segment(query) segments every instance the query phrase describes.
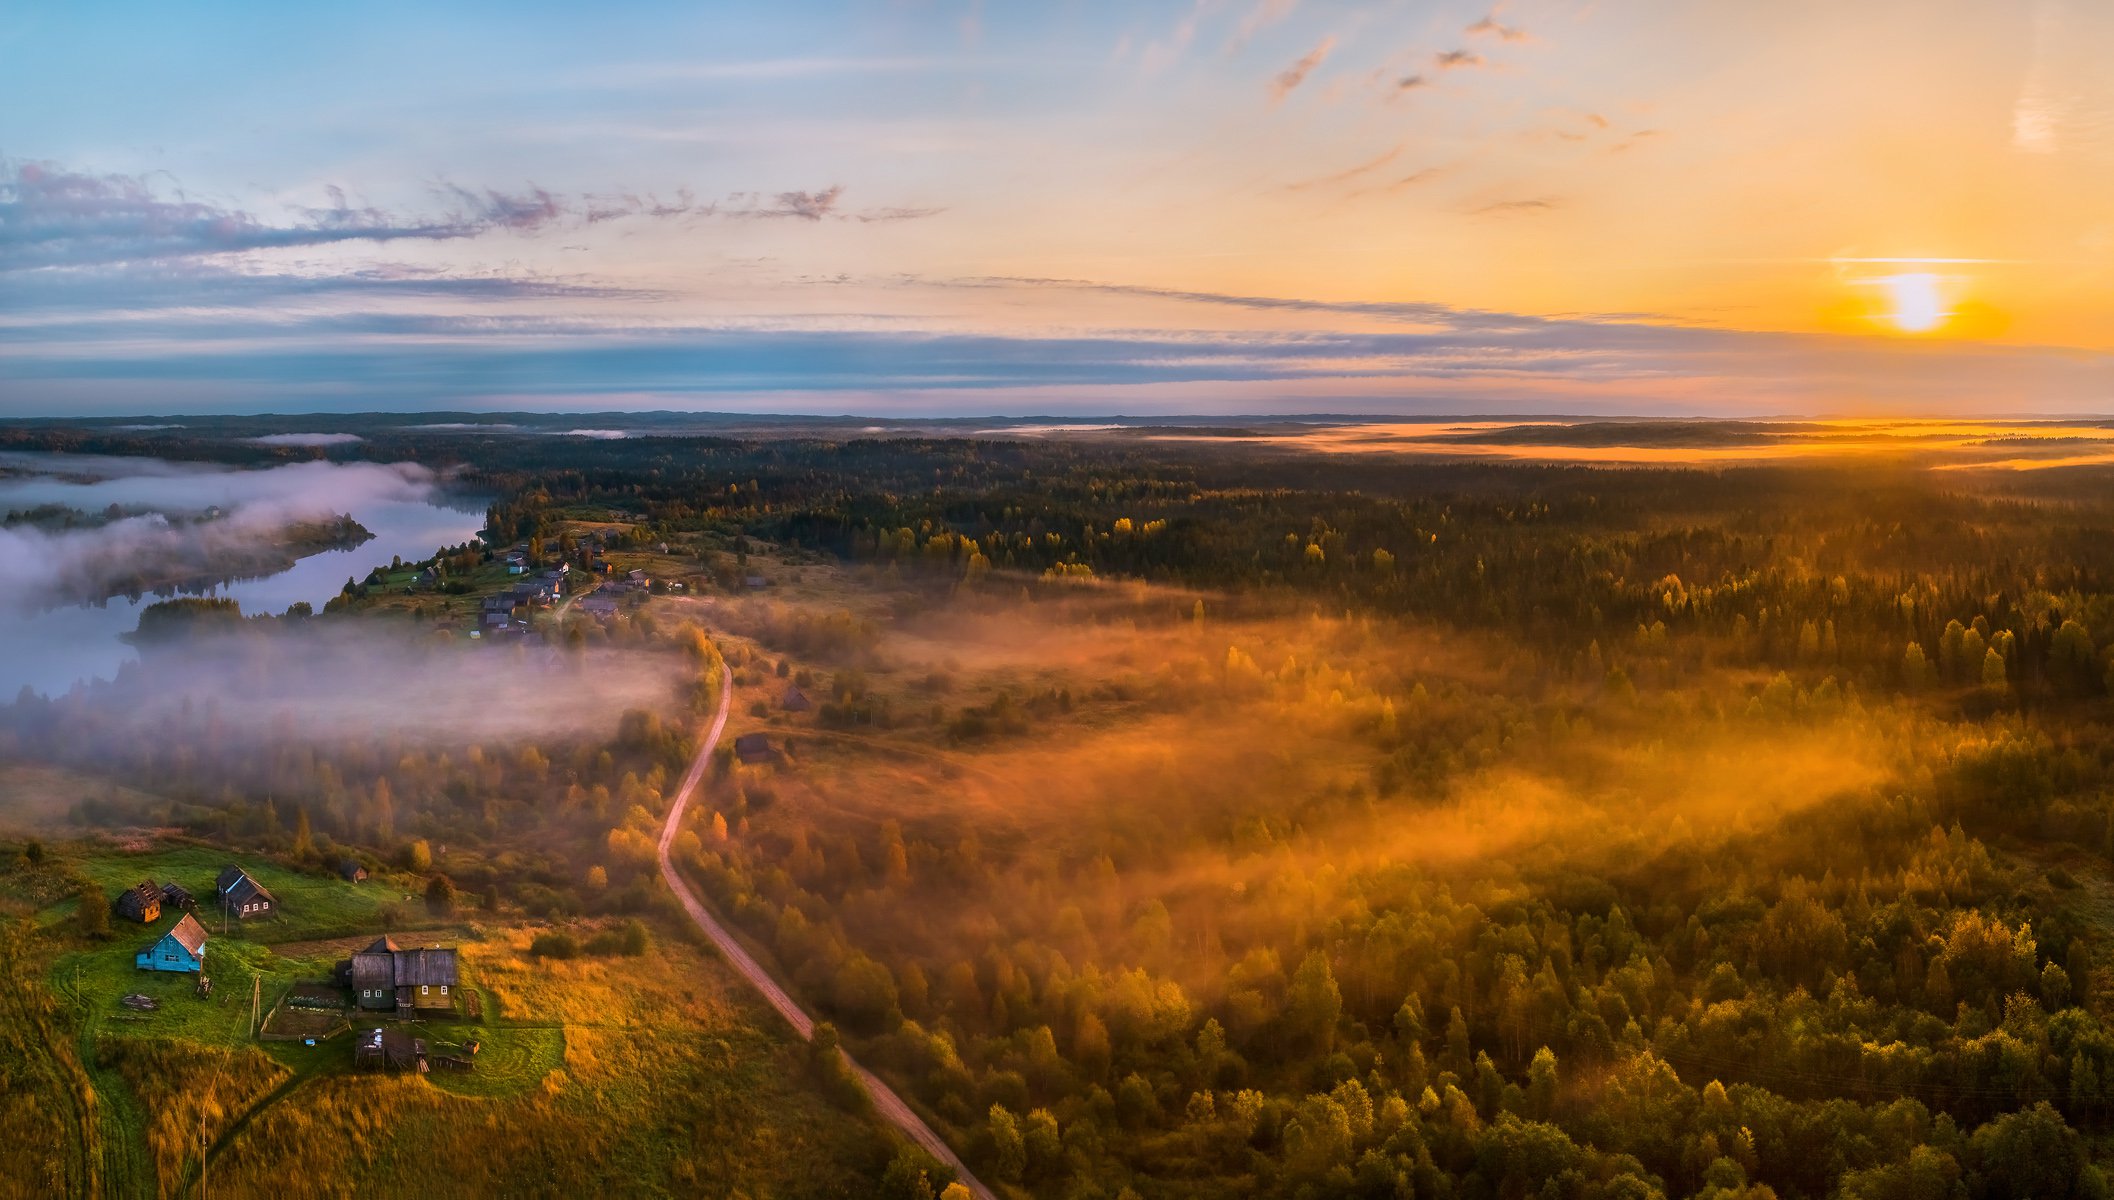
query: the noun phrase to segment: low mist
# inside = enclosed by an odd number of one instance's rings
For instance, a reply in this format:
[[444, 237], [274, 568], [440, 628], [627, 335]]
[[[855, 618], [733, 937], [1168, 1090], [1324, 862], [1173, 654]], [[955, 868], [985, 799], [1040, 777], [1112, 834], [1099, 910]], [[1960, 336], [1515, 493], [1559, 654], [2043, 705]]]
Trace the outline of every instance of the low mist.
[[[0, 512], [11, 514], [10, 524], [0, 527], [0, 568], [14, 581], [13, 600], [26, 608], [96, 599], [143, 586], [252, 571], [284, 531], [298, 523], [328, 521], [379, 503], [429, 501], [438, 484], [432, 471], [414, 464], [304, 462], [252, 471], [145, 460], [33, 454], [3, 454], [0, 469], [21, 472], [0, 481]], [[53, 509], [71, 510], [99, 523], [57, 528]]]
[[609, 649], [563, 651], [534, 642], [500, 646], [388, 627], [284, 620], [143, 642], [141, 662], [124, 667], [117, 680], [56, 701], [72, 737], [104, 739], [157, 738], [207, 752], [295, 741], [336, 744], [384, 739], [427, 747], [504, 740], [541, 740], [612, 731], [626, 708], [661, 709], [675, 702], [679, 662], [669, 654]]

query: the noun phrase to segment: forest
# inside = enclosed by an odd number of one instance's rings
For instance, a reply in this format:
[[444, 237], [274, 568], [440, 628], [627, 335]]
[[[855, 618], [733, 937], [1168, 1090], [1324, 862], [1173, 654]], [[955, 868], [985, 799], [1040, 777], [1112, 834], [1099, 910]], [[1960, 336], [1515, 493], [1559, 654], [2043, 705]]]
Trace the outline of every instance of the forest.
[[[348, 852], [413, 873], [444, 872], [466, 907], [539, 921], [554, 953], [622, 920], [670, 938], [683, 920], [655, 867], [654, 839], [728, 666], [732, 736], [762, 734], [767, 756], [722, 747], [674, 852], [681, 872], [842, 1045], [910, 1100], [987, 1187], [1008, 1198], [1972, 1198], [2106, 1196], [2114, 1142], [2114, 500], [2105, 466], [1965, 471], [1923, 452], [1644, 468], [1435, 455], [1343, 454], [1233, 437], [972, 438], [913, 428], [865, 438], [808, 429], [576, 442], [515, 432], [448, 436], [366, 424], [356, 445], [218, 451], [238, 423], [156, 444], [155, 454], [260, 464], [314, 457], [422, 462], [494, 497], [485, 541], [558, 561], [599, 531], [612, 564], [651, 570], [655, 586], [608, 615], [552, 614], [524, 645], [472, 646], [364, 584], [318, 615], [172, 614], [117, 681], [0, 708], [0, 758], [110, 782], [49, 816], [38, 837], [150, 826], [316, 871]], [[400, 675], [396, 652], [453, 681], [394, 723], [348, 700]], [[25, 425], [4, 431], [9, 449], [137, 454], [133, 434]], [[874, 1174], [875, 1194], [936, 1197], [948, 1172], [907, 1152]], [[1648, 426], [1572, 440], [1739, 444], [1755, 430]], [[857, 1121], [862, 1106], [818, 1053], [817, 1084]], [[543, 691], [582, 699], [565, 719], [512, 698]]]

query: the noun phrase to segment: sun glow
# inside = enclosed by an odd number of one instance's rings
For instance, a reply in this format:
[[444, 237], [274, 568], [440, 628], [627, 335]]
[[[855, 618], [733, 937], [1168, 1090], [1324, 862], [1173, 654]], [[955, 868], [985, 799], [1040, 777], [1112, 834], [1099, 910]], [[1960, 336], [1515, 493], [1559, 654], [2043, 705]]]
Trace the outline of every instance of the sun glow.
[[1890, 319], [1899, 330], [1906, 333], [1928, 332], [1943, 323], [1947, 315], [1936, 275], [1924, 272], [1911, 272], [1884, 277], [1876, 281], [1886, 289], [1890, 302]]

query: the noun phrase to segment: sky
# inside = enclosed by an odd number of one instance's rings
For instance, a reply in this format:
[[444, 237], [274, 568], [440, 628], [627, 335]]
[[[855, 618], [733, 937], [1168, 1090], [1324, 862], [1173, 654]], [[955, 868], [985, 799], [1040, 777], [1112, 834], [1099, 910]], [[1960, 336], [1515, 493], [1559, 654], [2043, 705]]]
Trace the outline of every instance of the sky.
[[699, 410], [896, 415], [1225, 413], [2062, 414], [2114, 409], [2114, 72], [2114, 6], [2050, 0], [1403, 2], [1143, 0], [1120, 4], [891, 0], [873, 3], [683, 4], [0, 4], [0, 415], [407, 410]]

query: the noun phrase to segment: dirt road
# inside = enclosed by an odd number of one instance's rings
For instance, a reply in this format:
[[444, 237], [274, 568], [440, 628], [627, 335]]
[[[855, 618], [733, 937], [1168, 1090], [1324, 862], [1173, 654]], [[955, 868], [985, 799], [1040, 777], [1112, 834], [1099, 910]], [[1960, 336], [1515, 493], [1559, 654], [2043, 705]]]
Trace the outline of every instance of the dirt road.
[[[729, 715], [732, 689], [731, 671], [723, 665], [720, 704], [678, 789], [658, 844], [659, 862], [664, 879], [690, 916], [738, 973], [751, 983], [805, 1040], [812, 1037], [814, 1021], [705, 906], [672, 864], [671, 848], [685, 814], [707, 770]], [[865, 1085], [878, 1112], [931, 1155], [954, 1169], [957, 1177], [978, 1200], [997, 1200], [973, 1175], [949, 1147], [892, 1089], [848, 1056], [847, 1060]]]

